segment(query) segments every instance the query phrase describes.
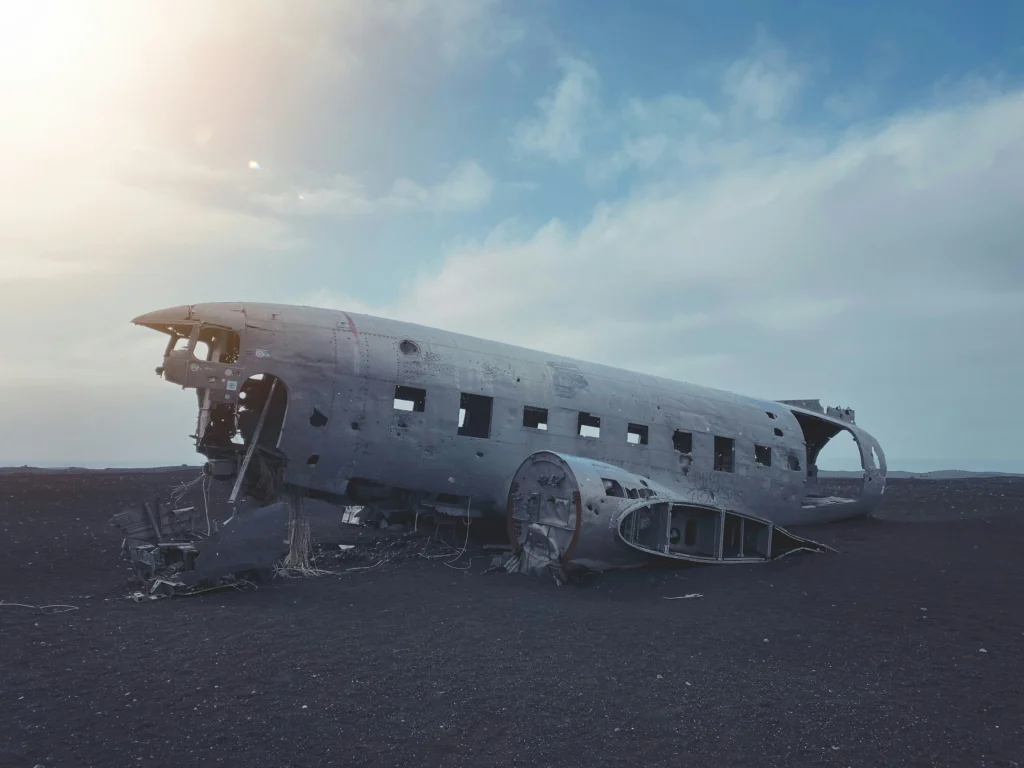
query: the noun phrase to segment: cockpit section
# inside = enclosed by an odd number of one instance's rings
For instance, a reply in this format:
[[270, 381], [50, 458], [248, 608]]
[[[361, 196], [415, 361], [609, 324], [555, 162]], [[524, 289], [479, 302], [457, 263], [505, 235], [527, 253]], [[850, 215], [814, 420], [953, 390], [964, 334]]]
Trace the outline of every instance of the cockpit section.
[[203, 323], [181, 324], [153, 328], [170, 335], [164, 354], [163, 364], [155, 371], [168, 381], [190, 388], [215, 390], [225, 393], [224, 400], [233, 400], [239, 389], [239, 379], [242, 374], [242, 335], [234, 329]]
[[132, 322], [169, 335], [162, 362], [155, 372], [167, 381], [196, 390], [199, 410], [194, 437], [197, 451], [208, 458], [207, 471], [220, 480], [237, 480], [233, 498], [243, 491], [259, 500], [273, 498], [281, 489], [286, 458], [278, 448], [287, 410], [288, 395], [284, 382], [265, 369], [266, 350], [247, 350], [244, 316], [241, 312], [223, 311], [223, 317], [199, 317], [191, 306], [154, 312], [137, 318]]

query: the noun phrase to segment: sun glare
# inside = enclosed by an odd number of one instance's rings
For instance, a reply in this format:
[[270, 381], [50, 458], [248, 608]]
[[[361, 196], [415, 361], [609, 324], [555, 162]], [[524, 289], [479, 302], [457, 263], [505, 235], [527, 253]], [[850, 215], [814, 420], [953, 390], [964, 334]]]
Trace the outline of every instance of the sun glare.
[[95, 28], [90, 29], [90, 21], [86, 3], [51, 2], [32, 0], [9, 0], [0, 5], [0, 82], [9, 88], [33, 88], [42, 87], [65, 76], [72, 78], [79, 74], [78, 67], [86, 63], [84, 54], [88, 52], [90, 36], [95, 34]]
[[44, 160], [51, 165], [77, 148], [87, 146], [91, 136], [103, 136], [114, 130], [114, 124], [134, 102], [133, 87], [143, 82], [161, 65], [174, 63], [166, 57], [184, 14], [179, 12], [177, 18], [156, 0], [0, 0], [0, 98], [5, 116], [0, 121], [0, 164], [9, 175], [18, 169], [39, 179], [38, 163]]
[[131, 2], [124, 0], [0, 0], [0, 90], [6, 98], [16, 98], [21, 105], [30, 107], [43, 103], [87, 99], [113, 90], [144, 69], [161, 31], [155, 4], [142, 0]]

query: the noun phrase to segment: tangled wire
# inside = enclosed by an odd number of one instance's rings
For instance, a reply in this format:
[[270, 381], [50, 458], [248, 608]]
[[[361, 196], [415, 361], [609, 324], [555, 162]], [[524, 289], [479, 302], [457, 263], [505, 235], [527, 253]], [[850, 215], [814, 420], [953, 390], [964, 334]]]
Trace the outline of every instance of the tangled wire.
[[303, 497], [296, 495], [290, 499], [290, 512], [288, 526], [289, 549], [282, 565], [278, 570], [279, 575], [287, 576], [292, 575], [313, 576], [330, 575], [334, 572], [327, 571], [317, 568], [313, 555], [312, 536]]

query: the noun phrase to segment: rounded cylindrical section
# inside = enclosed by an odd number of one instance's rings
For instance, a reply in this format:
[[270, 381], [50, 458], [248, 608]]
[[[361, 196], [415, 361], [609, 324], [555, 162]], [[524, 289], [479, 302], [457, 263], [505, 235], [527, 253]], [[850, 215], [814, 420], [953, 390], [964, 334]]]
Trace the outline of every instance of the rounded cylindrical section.
[[508, 498], [508, 526], [510, 542], [519, 556], [519, 571], [538, 572], [550, 567], [563, 568], [572, 566], [593, 570], [640, 564], [647, 560], [644, 554], [623, 544], [618, 534], [618, 522], [624, 510], [646, 498], [667, 492], [656, 484], [612, 465], [576, 456], [544, 451], [528, 456], [514, 476]]
[[563, 458], [557, 454], [545, 451], [531, 455], [524, 461], [513, 478], [508, 499], [508, 522], [510, 542], [517, 549], [528, 545], [542, 548], [552, 559], [560, 559], [571, 549], [578, 527], [580, 512], [580, 500], [579, 485], [572, 470]]

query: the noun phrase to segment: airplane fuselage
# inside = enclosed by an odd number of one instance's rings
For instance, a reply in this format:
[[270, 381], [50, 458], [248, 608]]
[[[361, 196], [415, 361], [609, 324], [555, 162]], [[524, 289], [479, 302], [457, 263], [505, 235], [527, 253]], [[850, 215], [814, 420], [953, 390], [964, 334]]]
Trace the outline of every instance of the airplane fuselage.
[[[511, 478], [527, 455], [544, 450], [599, 460], [705, 501], [760, 515], [781, 525], [832, 520], [866, 513], [880, 501], [885, 481], [884, 456], [876, 440], [853, 423], [852, 412], [764, 400], [399, 321], [330, 310], [267, 304], [204, 304], [156, 311], [133, 321], [172, 334], [161, 371], [165, 379], [199, 391], [198, 449], [212, 459], [241, 453], [252, 439], [275, 448], [284, 462], [283, 482], [318, 495], [361, 503], [409, 493], [449, 514], [504, 514]], [[835, 504], [816, 502], [815, 459], [822, 446], [840, 430], [850, 431], [859, 446], [865, 474], [860, 499]], [[254, 439], [254, 413], [243, 439], [228, 440], [245, 410], [245, 393], [255, 398], [254, 378], [276, 382], [279, 414], [266, 420]]]

